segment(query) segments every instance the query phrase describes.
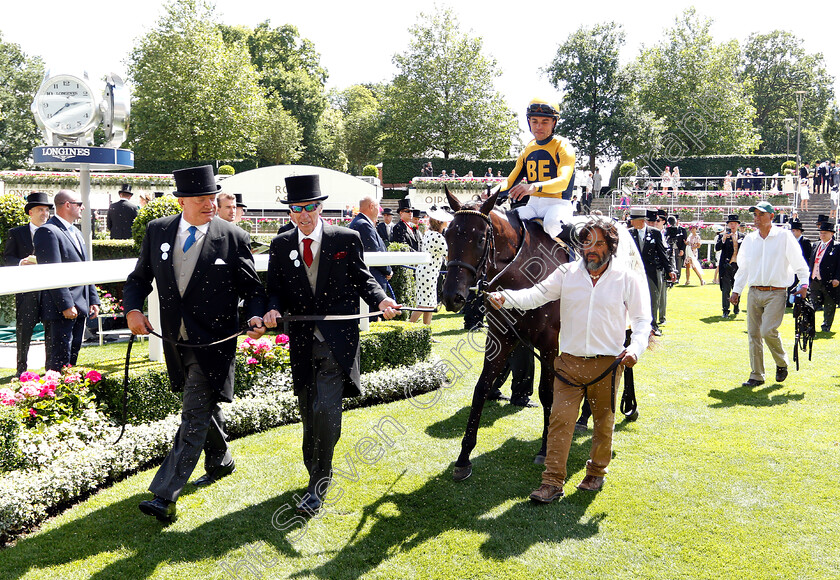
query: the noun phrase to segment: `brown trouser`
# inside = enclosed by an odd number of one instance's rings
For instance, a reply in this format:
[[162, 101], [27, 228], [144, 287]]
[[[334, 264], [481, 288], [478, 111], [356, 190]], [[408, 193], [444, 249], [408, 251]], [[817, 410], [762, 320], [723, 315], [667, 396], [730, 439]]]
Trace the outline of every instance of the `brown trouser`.
[[[599, 382], [584, 389], [567, 385], [555, 378], [552, 408], [548, 427], [547, 452], [542, 480], [546, 484], [563, 487], [567, 476], [567, 461], [574, 432], [574, 425], [585, 394], [592, 411], [594, 424], [590, 457], [586, 465], [587, 475], [605, 476], [611, 457], [611, 446], [615, 415], [614, 410], [612, 372]], [[612, 356], [589, 358], [576, 357], [564, 353], [555, 359], [555, 371], [575, 384], [586, 384], [604, 372], [616, 358]], [[615, 389], [617, 390], [624, 367], [619, 365], [615, 379]]]

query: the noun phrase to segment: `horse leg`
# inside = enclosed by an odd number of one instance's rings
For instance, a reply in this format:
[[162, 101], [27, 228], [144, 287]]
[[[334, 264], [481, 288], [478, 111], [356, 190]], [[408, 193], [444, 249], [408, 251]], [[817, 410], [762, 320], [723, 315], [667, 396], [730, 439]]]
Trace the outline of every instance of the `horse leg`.
[[502, 334], [497, 331], [491, 322], [486, 342], [484, 364], [482, 371], [474, 390], [469, 417], [462, 441], [461, 452], [456, 462], [452, 477], [456, 481], [460, 481], [469, 477], [472, 472], [470, 456], [477, 442], [477, 433], [484, 404], [492, 386], [504, 367], [507, 359], [514, 346], [514, 341], [510, 339], [510, 333]]

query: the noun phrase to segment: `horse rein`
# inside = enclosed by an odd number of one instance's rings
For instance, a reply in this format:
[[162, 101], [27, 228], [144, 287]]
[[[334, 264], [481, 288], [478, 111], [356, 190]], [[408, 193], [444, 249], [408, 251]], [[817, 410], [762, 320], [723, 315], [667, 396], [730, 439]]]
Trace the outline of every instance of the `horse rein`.
[[461, 267], [469, 271], [478, 279], [483, 280], [486, 276], [486, 268], [490, 259], [490, 255], [495, 249], [495, 243], [494, 232], [491, 218], [488, 215], [476, 210], [461, 210], [455, 211], [454, 215], [473, 215], [481, 217], [489, 227], [484, 233], [484, 239], [485, 243], [481, 258], [475, 266], [466, 262], [459, 260], [451, 260], [447, 262], [447, 270], [455, 266]]

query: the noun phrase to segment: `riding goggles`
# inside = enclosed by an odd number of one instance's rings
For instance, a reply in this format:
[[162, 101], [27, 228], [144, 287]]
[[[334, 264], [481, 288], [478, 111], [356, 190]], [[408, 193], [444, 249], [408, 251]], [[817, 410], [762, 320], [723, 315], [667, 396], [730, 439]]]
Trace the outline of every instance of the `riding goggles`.
[[550, 105], [542, 103], [533, 103], [528, 106], [527, 113], [530, 115], [534, 114], [538, 114], [554, 116], [558, 115], [558, 112]]

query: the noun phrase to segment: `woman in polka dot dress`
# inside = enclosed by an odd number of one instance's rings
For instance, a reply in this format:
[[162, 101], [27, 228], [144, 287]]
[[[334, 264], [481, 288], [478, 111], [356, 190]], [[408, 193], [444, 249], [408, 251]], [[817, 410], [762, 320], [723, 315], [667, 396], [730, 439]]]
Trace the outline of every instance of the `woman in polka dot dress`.
[[[421, 239], [420, 251], [431, 253], [431, 263], [419, 266], [415, 271], [417, 289], [416, 302], [418, 308], [436, 308], [438, 304], [437, 283], [442, 263], [448, 252], [447, 243], [442, 233], [448, 223], [455, 217], [443, 210], [433, 206], [428, 213], [429, 219], [429, 228]], [[422, 314], [424, 324], [431, 325], [433, 312], [413, 312], [410, 318], [410, 322], [416, 322]]]

